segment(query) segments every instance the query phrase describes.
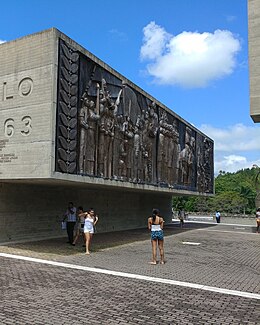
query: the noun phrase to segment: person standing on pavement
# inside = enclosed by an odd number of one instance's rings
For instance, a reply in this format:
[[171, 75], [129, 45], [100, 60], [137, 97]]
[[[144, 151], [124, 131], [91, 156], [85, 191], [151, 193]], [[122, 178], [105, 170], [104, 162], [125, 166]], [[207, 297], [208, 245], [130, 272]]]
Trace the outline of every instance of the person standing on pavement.
[[216, 211], [216, 216], [215, 214], [217, 223], [221, 223], [220, 222], [221, 215], [219, 211]]
[[256, 212], [256, 223], [257, 229], [256, 227], [256, 232], [259, 233], [260, 223], [260, 207], [259, 207]]
[[66, 225], [68, 237], [68, 244], [69, 242], [72, 246], [73, 245], [74, 229], [76, 222], [77, 219], [76, 214], [76, 206], [75, 208], [73, 202], [69, 202], [68, 207], [64, 215], [63, 221], [66, 221]]
[[84, 212], [78, 215], [81, 217], [83, 216], [85, 219], [84, 227], [84, 231], [86, 243], [86, 252], [85, 254], [89, 255], [90, 253], [90, 247], [92, 239], [94, 232], [95, 226], [97, 223], [99, 219], [97, 215], [95, 215], [95, 213], [94, 209], [90, 208], [89, 212]]
[[180, 221], [180, 227], [183, 228], [184, 224], [184, 220], [185, 214], [184, 210], [179, 210], [178, 213], [178, 217]]
[[163, 226], [164, 222], [163, 218], [159, 215], [159, 210], [157, 209], [153, 209], [152, 214], [152, 216], [148, 218], [148, 228], [151, 232], [152, 253], [152, 261], [149, 263], [156, 266], [157, 262], [157, 247], [159, 248], [160, 256], [160, 264], [164, 264], [165, 263], [164, 256], [164, 241]]
[[72, 245], [75, 246], [80, 236], [82, 236], [84, 244], [85, 244], [85, 238], [84, 229], [85, 219], [84, 215], [82, 215], [84, 211], [82, 206], [78, 207], [77, 225], [76, 235], [75, 237]]

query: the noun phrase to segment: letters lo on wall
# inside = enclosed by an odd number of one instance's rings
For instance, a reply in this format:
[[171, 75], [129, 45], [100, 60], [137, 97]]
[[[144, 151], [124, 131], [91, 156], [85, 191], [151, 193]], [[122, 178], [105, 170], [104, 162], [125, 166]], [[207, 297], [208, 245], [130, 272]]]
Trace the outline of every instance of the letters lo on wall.
[[60, 39], [59, 52], [59, 62], [56, 143], [56, 171], [64, 173], [77, 174], [142, 184], [147, 184], [178, 189], [186, 189], [192, 191], [213, 193], [213, 143], [210, 139], [198, 132], [189, 125], [185, 123], [136, 90], [130, 87], [125, 80], [120, 79]]

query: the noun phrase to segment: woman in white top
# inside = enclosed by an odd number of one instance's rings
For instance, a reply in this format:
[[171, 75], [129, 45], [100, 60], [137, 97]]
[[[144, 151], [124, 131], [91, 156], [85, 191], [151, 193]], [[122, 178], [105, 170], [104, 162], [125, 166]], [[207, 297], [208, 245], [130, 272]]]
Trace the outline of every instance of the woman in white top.
[[155, 209], [153, 209], [152, 216], [148, 218], [148, 229], [151, 230], [152, 253], [152, 261], [149, 263], [156, 266], [157, 262], [157, 245], [158, 245], [160, 253], [160, 259], [161, 257], [160, 263], [163, 264], [165, 263], [164, 258], [164, 249], [163, 245], [164, 243], [163, 226], [164, 222], [163, 218], [159, 216], [159, 210]]
[[94, 227], [98, 221], [98, 217], [95, 213], [93, 209], [90, 209], [89, 212], [84, 212], [81, 214], [78, 215], [80, 216], [84, 215], [85, 219], [84, 227], [84, 231], [86, 243], [86, 254], [89, 255], [90, 253], [90, 246], [91, 242], [94, 232]]

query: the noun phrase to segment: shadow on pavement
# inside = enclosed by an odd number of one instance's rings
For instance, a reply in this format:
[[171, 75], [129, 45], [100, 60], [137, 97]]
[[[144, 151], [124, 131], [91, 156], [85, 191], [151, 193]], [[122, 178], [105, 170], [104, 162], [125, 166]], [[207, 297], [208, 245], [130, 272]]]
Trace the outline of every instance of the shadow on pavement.
[[[81, 237], [75, 247], [69, 244], [68, 245], [66, 237], [58, 238], [48, 239], [19, 243], [13, 243], [2, 245], [0, 245], [0, 252], [15, 254], [20, 254], [28, 256], [35, 256], [35, 253], [46, 258], [46, 255], [50, 257], [61, 256], [68, 256], [80, 254], [86, 249], [83, 246], [83, 240]], [[129, 230], [101, 233], [97, 233], [93, 236], [92, 251], [95, 252], [105, 249], [141, 241], [150, 240], [150, 233], [146, 227], [141, 229]], [[166, 237], [172, 235], [177, 234], [196, 229], [216, 226], [213, 224], [193, 224], [186, 221], [182, 229], [179, 223], [174, 223], [165, 225], [164, 230], [164, 234]]]

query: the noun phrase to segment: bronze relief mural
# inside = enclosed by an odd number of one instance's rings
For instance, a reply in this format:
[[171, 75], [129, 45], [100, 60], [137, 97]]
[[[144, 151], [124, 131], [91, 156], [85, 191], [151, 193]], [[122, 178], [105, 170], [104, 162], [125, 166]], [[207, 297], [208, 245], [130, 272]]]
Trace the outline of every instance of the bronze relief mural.
[[173, 113], [169, 112], [128, 84], [126, 80], [121, 79], [73, 48], [60, 39], [59, 60], [58, 93], [56, 139], [56, 171], [66, 173], [85, 175], [118, 181], [125, 181], [140, 184], [148, 184], [156, 186], [200, 192], [213, 193], [213, 142], [190, 125], [186, 123]]
[[78, 81], [79, 59], [79, 54], [68, 47], [65, 43], [61, 43], [60, 46], [59, 74], [58, 107], [57, 125], [56, 148], [56, 169], [69, 173], [75, 173], [77, 164], [76, 162], [77, 158], [77, 142], [78, 98]]

